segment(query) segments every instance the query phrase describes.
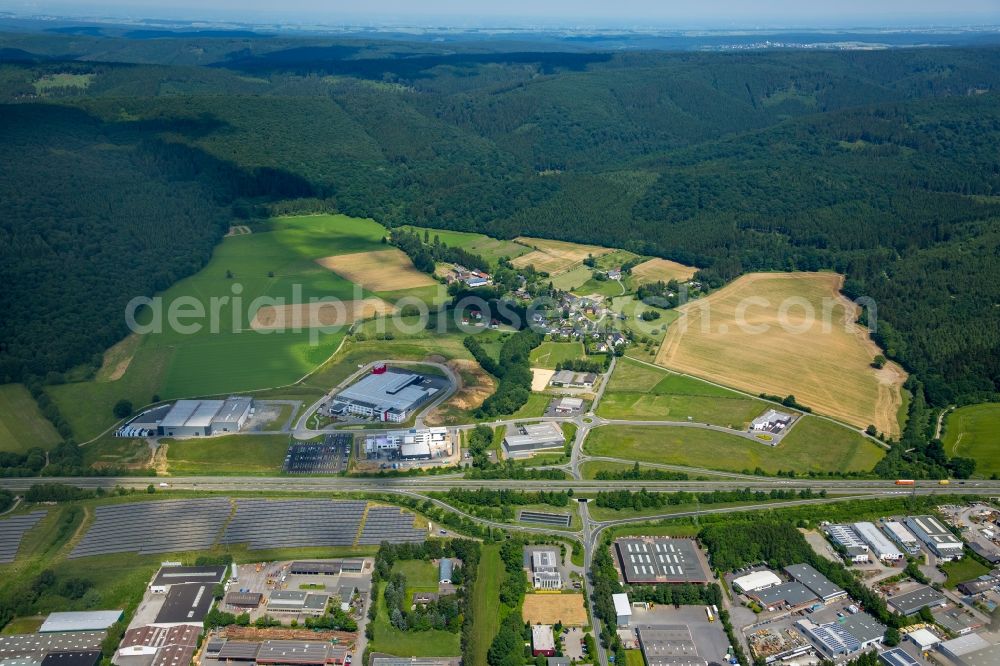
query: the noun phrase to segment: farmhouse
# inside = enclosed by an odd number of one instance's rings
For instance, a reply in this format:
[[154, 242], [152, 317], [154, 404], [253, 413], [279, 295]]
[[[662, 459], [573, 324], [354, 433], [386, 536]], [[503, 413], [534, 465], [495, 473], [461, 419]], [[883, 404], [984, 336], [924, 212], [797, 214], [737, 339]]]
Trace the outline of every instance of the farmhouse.
[[542, 449], [562, 448], [565, 444], [565, 435], [558, 424], [550, 422], [542, 422], [531, 424], [517, 424], [509, 425], [503, 441], [504, 451], [507, 457], [521, 457]]
[[232, 397], [225, 400], [179, 400], [171, 407], [157, 427], [157, 433], [162, 436], [179, 437], [206, 436], [220, 432], [237, 432], [244, 426], [253, 408], [253, 399], [248, 397]]
[[690, 539], [661, 537], [647, 537], [643, 538], [624, 538], [614, 541], [623, 577], [628, 584], [686, 583], [708, 583], [711, 579], [706, 564], [694, 541]]
[[399, 369], [388, 369], [384, 366], [376, 366], [371, 373], [349, 387], [339, 392], [332, 400], [328, 411], [331, 416], [351, 415], [387, 422], [401, 423], [407, 419], [414, 409], [426, 402], [442, 388], [440, 381], [415, 373]]
[[593, 373], [588, 373], [576, 372], [569, 370], [560, 370], [554, 374], [550, 380], [550, 385], [554, 387], [571, 388], [592, 388], [597, 380], [597, 375]]
[[908, 517], [904, 519], [906, 526], [938, 557], [947, 561], [961, 558], [963, 551], [963, 543], [935, 517], [927, 515], [921, 516]]

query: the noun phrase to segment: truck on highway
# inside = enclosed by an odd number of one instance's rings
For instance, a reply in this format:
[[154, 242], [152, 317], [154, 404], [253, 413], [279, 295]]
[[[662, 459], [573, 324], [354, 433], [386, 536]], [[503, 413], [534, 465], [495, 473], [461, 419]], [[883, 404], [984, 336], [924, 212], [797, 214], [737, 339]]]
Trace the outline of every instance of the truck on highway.
[[915, 485], [915, 481], [913, 480], [900, 479], [895, 482], [895, 485], [900, 486], [911, 486]]
[[939, 481], [939, 485], [948, 485], [950, 484], [950, 480], [944, 479], [940, 480]]

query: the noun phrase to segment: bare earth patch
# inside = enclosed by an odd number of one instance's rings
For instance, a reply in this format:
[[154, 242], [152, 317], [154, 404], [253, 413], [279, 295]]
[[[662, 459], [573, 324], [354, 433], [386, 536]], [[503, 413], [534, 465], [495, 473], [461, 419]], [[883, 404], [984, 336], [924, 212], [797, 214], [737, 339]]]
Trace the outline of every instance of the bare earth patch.
[[116, 381], [124, 375], [128, 368], [141, 341], [141, 337], [133, 333], [111, 347], [104, 353], [101, 367], [96, 374], [95, 379], [100, 382], [109, 382]]
[[565, 271], [580, 263], [590, 255], [597, 256], [613, 252], [610, 248], [554, 240], [523, 237], [516, 237], [514, 241], [534, 249], [530, 252], [512, 260], [512, 265], [518, 268], [533, 265], [537, 270], [555, 274]]
[[416, 269], [405, 253], [397, 248], [384, 250], [338, 255], [317, 259], [316, 262], [346, 279], [371, 291], [392, 291], [429, 286], [437, 284], [432, 277]]
[[555, 373], [555, 369], [535, 368], [531, 368], [532, 378], [531, 390], [534, 392], [543, 392], [548, 386], [548, 384], [552, 377]]
[[251, 328], [256, 331], [300, 328], [304, 329], [345, 325], [379, 315], [391, 314], [396, 311], [394, 306], [379, 298], [372, 297], [363, 299], [328, 303], [324, 302], [262, 307], [257, 311], [251, 324]]
[[554, 624], [558, 622], [570, 626], [584, 626], [588, 624], [587, 617], [582, 594], [566, 594], [552, 593], [544, 594], [537, 593], [525, 595], [522, 613], [524, 620], [530, 624]]
[[444, 425], [444, 415], [450, 410], [461, 410], [466, 411], [478, 408], [495, 390], [495, 380], [475, 362], [467, 359], [454, 359], [446, 363], [460, 376], [461, 384], [453, 395], [443, 403], [427, 414], [425, 422], [428, 426]]
[[632, 268], [631, 274], [635, 282], [640, 284], [651, 283], [659, 281], [667, 282], [672, 279], [682, 282], [690, 280], [698, 269], [669, 260], [660, 258], [655, 258], [646, 261]]
[[227, 236], [247, 235], [252, 233], [251, 229], [245, 225], [235, 225], [230, 227], [226, 235]]
[[[902, 400], [900, 387], [907, 374], [893, 363], [878, 372], [869, 365], [879, 351], [866, 330], [856, 324], [857, 307], [838, 293], [843, 277], [833, 273], [762, 273], [742, 276], [719, 291], [681, 307], [682, 316], [669, 329], [658, 352], [655, 363], [756, 394], [762, 392], [784, 396], [789, 394], [818, 413], [835, 417], [862, 429], [871, 423], [891, 437], [900, 435], [896, 412]], [[751, 327], [767, 327], [765, 332], [754, 332]], [[810, 308], [816, 317], [806, 318]]]

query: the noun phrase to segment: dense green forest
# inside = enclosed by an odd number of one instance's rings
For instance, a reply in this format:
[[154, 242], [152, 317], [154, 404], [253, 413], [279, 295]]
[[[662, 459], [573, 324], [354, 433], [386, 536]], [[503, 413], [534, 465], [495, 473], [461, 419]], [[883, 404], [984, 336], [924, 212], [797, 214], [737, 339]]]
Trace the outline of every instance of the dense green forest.
[[0, 381], [46, 378], [86, 363], [123, 334], [121, 311], [129, 297], [152, 293], [201, 267], [232, 218], [264, 214], [266, 202], [311, 197], [348, 214], [371, 216], [391, 227], [406, 224], [484, 232], [504, 238], [524, 234], [622, 247], [697, 265], [705, 278], [726, 280], [750, 270], [835, 268], [848, 274], [847, 295], [869, 297], [878, 305], [867, 313], [888, 353], [917, 375], [927, 404], [938, 405], [994, 397], [1000, 386], [1000, 224], [1000, 49], [945, 48], [847, 52], [765, 51], [756, 53], [528, 52], [519, 47], [417, 44], [226, 37], [139, 39], [0, 34], [0, 54], [11, 54], [0, 68], [0, 156], [5, 169], [0, 200], [0, 269], [3, 280]]

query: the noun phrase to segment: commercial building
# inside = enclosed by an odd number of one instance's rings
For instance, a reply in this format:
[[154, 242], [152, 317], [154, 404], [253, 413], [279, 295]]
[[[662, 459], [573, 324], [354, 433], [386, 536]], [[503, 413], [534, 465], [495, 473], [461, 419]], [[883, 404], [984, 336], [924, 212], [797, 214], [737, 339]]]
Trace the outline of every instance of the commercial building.
[[690, 539], [662, 537], [634, 537], [615, 540], [615, 547], [623, 576], [626, 582], [630, 584], [686, 583], [706, 583], [712, 580], [705, 561], [694, 541]]
[[89, 631], [85, 632], [64, 632], [0, 635], [0, 662], [12, 659], [29, 659], [37, 663], [41, 661], [48, 652], [60, 652], [100, 650], [103, 641], [108, 634], [104, 631]]
[[994, 588], [1000, 583], [997, 579], [990, 575], [985, 575], [976, 579], [960, 583], [957, 587], [959, 591], [968, 596], [972, 596], [986, 592]]
[[826, 624], [818, 625], [807, 619], [797, 620], [795, 625], [826, 658], [836, 660], [840, 657], [853, 654], [863, 649], [859, 640], [839, 624], [831, 622]]
[[332, 576], [339, 575], [342, 569], [342, 565], [341, 561], [294, 561], [289, 564], [289, 575], [314, 576]]
[[39, 629], [39, 633], [89, 631], [99, 631], [107, 629], [122, 617], [124, 611], [120, 610], [65, 612], [54, 612], [49, 614]]
[[170, 586], [178, 584], [195, 583], [203, 583], [213, 585], [223, 581], [227, 571], [227, 567], [223, 565], [215, 566], [177, 566], [162, 566], [150, 584], [150, 591], [154, 593], [166, 593]]
[[847, 595], [846, 591], [833, 583], [809, 564], [796, 564], [785, 567], [785, 572], [795, 580], [799, 582], [816, 594], [819, 599], [825, 602]]
[[410, 460], [423, 459], [429, 459], [436, 455], [440, 455], [450, 448], [451, 440], [447, 428], [443, 427], [426, 428], [392, 431], [381, 434], [368, 435], [365, 439], [365, 455], [385, 454], [397, 455], [401, 458]]
[[452, 560], [448, 558], [442, 558], [439, 562], [439, 584], [450, 584], [452, 579], [453, 565]]
[[558, 554], [553, 550], [540, 550], [531, 552], [532, 582], [534, 589], [559, 590], [562, 586], [562, 580], [559, 568]]
[[853, 524], [854, 531], [868, 544], [876, 558], [884, 562], [895, 562], [904, 559], [904, 555], [878, 528], [874, 523], [868, 522], [858, 522]]
[[253, 399], [248, 397], [232, 397], [226, 400], [178, 400], [170, 409], [159, 424], [157, 431], [159, 435], [175, 437], [207, 436], [215, 432], [236, 432], [244, 426], [253, 408]]
[[557, 414], [571, 414], [581, 411], [583, 407], [583, 399], [576, 397], [562, 397], [554, 401], [553, 406], [553, 411]]
[[508, 426], [503, 442], [504, 453], [508, 457], [518, 457], [528, 455], [539, 450], [558, 448], [562, 449], [565, 445], [565, 436], [559, 424], [551, 422], [542, 422], [531, 424], [514, 424]]
[[766, 607], [787, 606], [794, 610], [808, 606], [818, 601], [817, 595], [800, 583], [795, 581], [769, 587], [747, 594]]
[[948, 561], [961, 558], [963, 550], [963, 543], [945, 526], [936, 518], [928, 515], [904, 518], [904, 523], [935, 555], [941, 559]]
[[97, 666], [102, 656], [101, 650], [93, 650], [91, 651], [51, 652], [45, 655], [41, 662], [41, 666]]
[[203, 626], [199, 623], [182, 624], [166, 627], [147, 625], [126, 631], [112, 661], [118, 666], [178, 666], [191, 663]]
[[554, 387], [573, 388], [592, 388], [597, 380], [597, 375], [593, 373], [576, 372], [569, 370], [560, 370], [555, 373], [550, 380], [550, 385]]
[[901, 648], [896, 647], [879, 654], [880, 663], [884, 666], [920, 666], [919, 662]]
[[907, 593], [888, 598], [887, 603], [896, 610], [904, 615], [911, 615], [919, 611], [925, 607], [934, 607], [944, 605], [947, 601], [946, 597], [941, 593], [925, 584]]
[[268, 640], [259, 644], [254, 661], [260, 666], [328, 666], [332, 664], [344, 664], [347, 653], [347, 647], [339, 647], [324, 641]]
[[931, 612], [935, 623], [957, 636], [964, 635], [982, 626], [983, 623], [979, 620], [977, 616], [964, 609], [956, 607], [938, 607]]
[[908, 633], [905, 637], [916, 646], [921, 651], [925, 651], [929, 650], [938, 644], [942, 642], [940, 638], [926, 628], [921, 628]]
[[246, 610], [258, 608], [263, 600], [263, 594], [254, 592], [232, 591], [226, 594], [223, 602], [225, 606], [233, 608]]
[[881, 641], [884, 636], [887, 627], [878, 621], [871, 615], [862, 611], [847, 616], [840, 622], [840, 626], [843, 628], [859, 642], [862, 650], [876, 644]]
[[779, 585], [783, 582], [774, 572], [767, 570], [757, 571], [732, 579], [733, 586], [740, 592], [746, 594], [766, 589], [773, 586]]
[[442, 388], [441, 382], [416, 373], [396, 368], [383, 369], [380, 373], [377, 368], [372, 372], [351, 386], [341, 391], [332, 399], [329, 409], [330, 416], [342, 416], [346, 414], [388, 422], [400, 423], [407, 420], [412, 411], [426, 402]]
[[271, 593], [266, 606], [268, 613], [292, 613], [306, 615], [322, 615], [325, 611], [329, 601], [329, 595], [324, 593], [293, 590], [279, 590]]
[[707, 666], [707, 660], [699, 656], [688, 625], [663, 625], [661, 626], [644, 626], [637, 629], [640, 646], [647, 666]]
[[969, 634], [939, 644], [937, 649], [957, 666], [994, 666], [1000, 662], [1000, 645], [991, 643], [978, 634]]
[[623, 593], [614, 593], [612, 597], [616, 613], [618, 627], [627, 627], [631, 619], [632, 614], [631, 607], [627, 594]]
[[750, 430], [760, 432], [767, 432], [775, 434], [781, 434], [788, 426], [794, 418], [792, 414], [777, 411], [769, 408], [766, 412], [752, 421], [750, 426]]
[[920, 549], [920, 543], [916, 536], [901, 523], [897, 521], [888, 521], [883, 525], [890, 538], [907, 552], [912, 555], [918, 553]]
[[201, 623], [209, 611], [213, 602], [213, 585], [198, 583], [185, 583], [171, 585], [162, 605], [154, 620], [153, 624], [167, 626], [176, 624], [193, 623]]
[[856, 532], [852, 526], [848, 525], [830, 525], [826, 530], [831, 539], [850, 559], [853, 563], [861, 563], [869, 561], [869, 547]]
[[552, 626], [548, 625], [537, 624], [531, 626], [532, 642], [532, 656], [555, 656], [556, 649]]

